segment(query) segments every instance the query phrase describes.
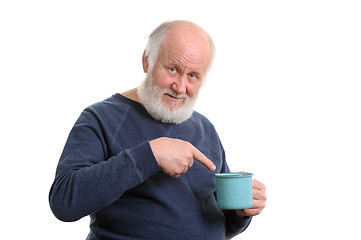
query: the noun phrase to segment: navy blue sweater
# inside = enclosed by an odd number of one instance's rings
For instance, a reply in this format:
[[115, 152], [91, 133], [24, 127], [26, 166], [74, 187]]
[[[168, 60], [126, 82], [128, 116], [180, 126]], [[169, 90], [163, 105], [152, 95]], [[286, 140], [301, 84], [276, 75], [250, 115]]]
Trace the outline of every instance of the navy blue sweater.
[[[218, 240], [231, 237], [243, 231], [248, 225], [252, 218], [238, 218], [233, 211], [223, 211], [217, 208], [215, 196], [215, 173], [229, 172], [223, 148], [213, 125], [201, 114], [194, 112], [191, 118], [179, 125], [161, 123], [150, 116], [142, 105], [118, 94], [86, 108], [81, 114], [70, 133], [57, 167], [56, 176], [49, 195], [50, 206], [55, 216], [62, 221], [75, 221], [87, 215], [91, 217], [89, 239], [197, 239]], [[217, 168], [215, 172], [210, 171], [196, 160], [187, 173], [177, 178], [172, 178], [161, 171], [148, 142], [159, 137], [168, 137], [180, 139], [190, 142], [214, 162]]]

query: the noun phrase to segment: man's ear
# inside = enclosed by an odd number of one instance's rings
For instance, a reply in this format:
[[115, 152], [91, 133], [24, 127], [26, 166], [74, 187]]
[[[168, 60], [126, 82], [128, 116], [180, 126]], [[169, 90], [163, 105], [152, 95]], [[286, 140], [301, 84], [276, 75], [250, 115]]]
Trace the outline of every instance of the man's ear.
[[147, 73], [149, 68], [149, 63], [148, 56], [146, 56], [145, 51], [143, 52], [142, 63], [144, 72]]

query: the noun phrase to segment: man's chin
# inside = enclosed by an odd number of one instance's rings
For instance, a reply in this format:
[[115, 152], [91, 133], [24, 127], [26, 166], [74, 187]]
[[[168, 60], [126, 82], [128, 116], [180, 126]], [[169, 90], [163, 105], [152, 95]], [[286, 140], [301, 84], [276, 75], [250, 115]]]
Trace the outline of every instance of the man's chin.
[[183, 105], [184, 104], [163, 104], [163, 107], [167, 109], [172, 112], [175, 111], [179, 110]]
[[162, 99], [163, 107], [164, 107], [170, 110], [170, 111], [174, 111], [181, 108], [184, 104], [185, 100], [184, 98], [174, 98], [165, 94]]

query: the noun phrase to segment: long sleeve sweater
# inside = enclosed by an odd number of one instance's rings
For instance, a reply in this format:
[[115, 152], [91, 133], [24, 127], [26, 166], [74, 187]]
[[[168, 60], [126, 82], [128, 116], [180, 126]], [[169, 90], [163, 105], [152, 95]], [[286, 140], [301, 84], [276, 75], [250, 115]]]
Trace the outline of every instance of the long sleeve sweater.
[[[215, 173], [229, 172], [223, 147], [213, 126], [206, 118], [195, 111], [191, 118], [180, 124], [164, 124], [153, 119], [141, 104], [133, 101], [119, 94], [115, 94], [111, 97], [88, 107], [81, 114], [70, 133], [59, 161], [54, 182], [49, 195], [50, 206], [55, 216], [62, 221], [75, 221], [87, 215], [91, 217], [89, 240], [114, 239], [211, 239], [217, 240], [230, 238], [246, 229], [252, 218], [238, 218], [234, 211], [222, 211], [217, 207], [215, 195]], [[214, 162], [217, 168], [215, 172], [209, 170], [196, 160], [193, 165], [186, 173], [177, 178], [173, 178], [161, 171], [148, 142], [159, 137], [167, 137], [181, 139], [191, 143]]]

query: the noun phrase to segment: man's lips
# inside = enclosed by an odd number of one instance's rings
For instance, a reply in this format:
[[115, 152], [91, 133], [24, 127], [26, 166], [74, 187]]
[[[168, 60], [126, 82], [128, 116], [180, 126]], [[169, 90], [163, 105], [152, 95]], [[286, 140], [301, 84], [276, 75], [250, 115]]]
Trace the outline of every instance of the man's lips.
[[174, 106], [178, 105], [182, 103], [183, 103], [184, 99], [183, 97], [179, 97], [166, 93], [164, 94], [165, 98], [167, 103], [168, 101], [168, 104], [170, 104]]
[[166, 95], [170, 98], [175, 100], [179, 100], [183, 98], [179, 98], [175, 96], [171, 95], [167, 93], [164, 95]]

